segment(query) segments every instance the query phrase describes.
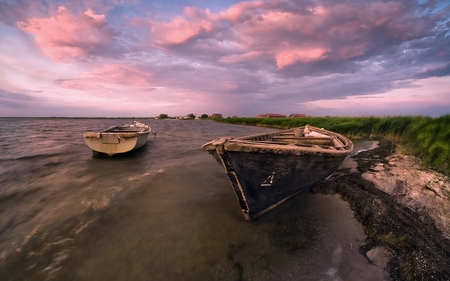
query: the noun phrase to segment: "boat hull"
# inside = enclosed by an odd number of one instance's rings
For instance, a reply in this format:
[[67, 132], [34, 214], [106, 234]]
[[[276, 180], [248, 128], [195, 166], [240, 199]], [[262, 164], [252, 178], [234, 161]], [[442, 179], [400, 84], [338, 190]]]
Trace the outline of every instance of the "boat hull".
[[[220, 164], [224, 169], [236, 195], [245, 219], [252, 220], [266, 213], [300, 192], [308, 190], [314, 185], [329, 177], [340, 165], [353, 148], [353, 144], [347, 139], [338, 135], [344, 148], [338, 150], [332, 146], [325, 148], [314, 144], [310, 145], [296, 145], [296, 140], [289, 144], [254, 142], [249, 142], [247, 138], [238, 138], [234, 139], [222, 138], [208, 143], [203, 146]], [[316, 140], [320, 143], [325, 140]], [[300, 138], [295, 138], [299, 143]]]
[[115, 154], [130, 152], [140, 148], [145, 145], [148, 139], [149, 133], [88, 133], [84, 133], [84, 137], [85, 141], [89, 148], [96, 152], [107, 154], [111, 156]]
[[139, 149], [146, 144], [151, 129], [148, 125], [135, 121], [131, 123], [126, 123], [114, 126], [111, 127], [97, 133], [95, 132], [85, 132], [83, 135], [86, 143], [91, 150], [95, 152], [107, 154], [111, 156], [129, 152]]

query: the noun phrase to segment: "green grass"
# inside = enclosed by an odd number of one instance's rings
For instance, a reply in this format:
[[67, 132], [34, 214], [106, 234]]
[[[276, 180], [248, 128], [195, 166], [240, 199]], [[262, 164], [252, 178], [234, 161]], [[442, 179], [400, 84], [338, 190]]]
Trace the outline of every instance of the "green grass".
[[315, 117], [293, 118], [261, 118], [239, 117], [216, 119], [216, 121], [227, 123], [270, 127], [284, 129], [302, 126], [306, 124], [322, 128], [342, 134], [352, 139], [370, 139], [374, 137], [384, 137], [402, 145], [411, 153], [421, 158], [424, 166], [434, 169], [450, 176], [450, 115], [445, 115], [437, 118], [433, 118], [424, 116], [405, 116], [383, 117]]

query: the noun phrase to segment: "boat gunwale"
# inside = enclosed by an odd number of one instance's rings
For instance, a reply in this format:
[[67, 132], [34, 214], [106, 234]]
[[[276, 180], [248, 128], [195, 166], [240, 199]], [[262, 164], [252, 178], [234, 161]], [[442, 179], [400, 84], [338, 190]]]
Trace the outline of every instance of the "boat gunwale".
[[124, 123], [109, 127], [99, 132], [102, 133], [116, 133], [116, 132], [113, 131], [118, 131], [117, 133], [123, 132], [147, 132], [151, 131], [151, 127], [149, 125], [135, 121], [132, 123], [136, 126], [131, 127], [132, 124], [128, 123]]
[[138, 137], [141, 135], [149, 134], [148, 130], [144, 132], [104, 132], [100, 133], [90, 132], [84, 132], [83, 134], [84, 138], [100, 138], [104, 135], [112, 135], [116, 136], [120, 138], [131, 138]]
[[[275, 154], [290, 154], [299, 155], [307, 153], [324, 154], [340, 156], [349, 154], [353, 149], [353, 144], [351, 140], [337, 133], [320, 128], [308, 125], [294, 128], [271, 133], [257, 134], [235, 138], [227, 137], [223, 137], [209, 142], [203, 145], [203, 149], [208, 151], [212, 150], [216, 150], [218, 145], [223, 147], [224, 151], [245, 152], [272, 153]], [[343, 147], [338, 147], [334, 145], [309, 144], [307, 143], [302, 144], [286, 142], [279, 142], [270, 140], [271, 137], [281, 135], [288, 133], [292, 134], [295, 129], [305, 129], [306, 127], [316, 132], [322, 132], [328, 136], [331, 140], [334, 138], [338, 140], [342, 143]], [[315, 139], [329, 139], [327, 138], [301, 137], [292, 137], [292, 139], [311, 141]], [[261, 138], [267, 138], [267, 140], [253, 140], [251, 139]]]
[[[83, 137], [94, 138], [92, 137], [99, 138], [103, 135], [117, 135], [127, 137], [136, 137], [140, 135], [147, 134], [151, 133], [151, 128], [149, 125], [142, 123], [138, 121], [134, 121], [132, 122], [124, 122], [120, 124], [111, 126], [98, 132], [91, 131], [87, 131], [83, 133]], [[134, 125], [134, 127], [130, 127], [130, 125]], [[121, 128], [127, 128], [125, 129], [119, 129]]]
[[353, 145], [348, 146], [347, 148], [337, 149], [333, 146], [313, 145], [301, 145], [286, 143], [281, 144], [277, 143], [264, 143], [252, 142], [236, 141], [232, 139], [224, 143], [224, 151], [243, 152], [257, 152], [262, 153], [285, 154], [294, 154], [317, 153], [330, 154], [338, 156], [342, 155], [346, 155], [350, 153], [353, 149]]

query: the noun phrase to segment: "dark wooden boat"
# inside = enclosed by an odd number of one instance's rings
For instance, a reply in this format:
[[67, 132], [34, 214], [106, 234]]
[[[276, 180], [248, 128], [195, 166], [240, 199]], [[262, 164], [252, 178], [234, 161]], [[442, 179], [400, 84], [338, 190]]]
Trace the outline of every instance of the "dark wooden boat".
[[347, 138], [339, 134], [311, 126], [305, 126], [272, 133], [233, 138], [223, 137], [204, 144], [202, 148], [207, 151], [218, 161], [225, 171], [237, 197], [245, 219], [252, 220], [266, 213], [297, 193], [308, 190], [314, 185], [326, 179], [338, 168], [345, 158], [353, 149], [353, 143]]
[[133, 121], [113, 126], [99, 132], [84, 132], [83, 134], [86, 144], [95, 152], [107, 154], [111, 156], [117, 154], [133, 151], [145, 145], [147, 141], [151, 128], [146, 124], [137, 121]]

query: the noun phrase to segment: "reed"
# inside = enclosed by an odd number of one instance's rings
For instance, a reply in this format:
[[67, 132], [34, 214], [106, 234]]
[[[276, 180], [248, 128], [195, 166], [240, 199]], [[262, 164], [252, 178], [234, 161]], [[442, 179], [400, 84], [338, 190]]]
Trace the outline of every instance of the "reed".
[[423, 116], [363, 117], [314, 117], [292, 118], [266, 118], [236, 117], [216, 119], [219, 122], [270, 127], [284, 129], [301, 126], [308, 124], [313, 126], [322, 128], [342, 134], [352, 139], [371, 139], [377, 137], [383, 137], [393, 141], [405, 147], [409, 153], [419, 156], [422, 160], [422, 164], [426, 167], [434, 169], [450, 176], [450, 115], [445, 115], [435, 118]]

